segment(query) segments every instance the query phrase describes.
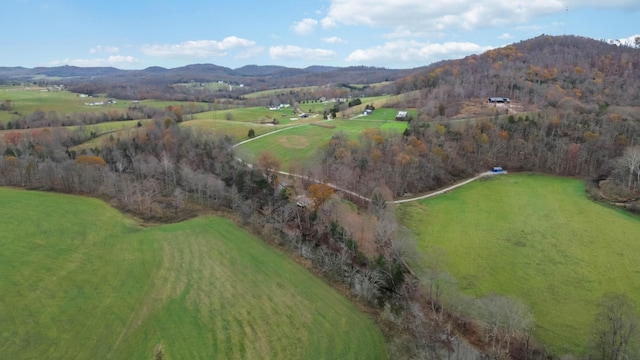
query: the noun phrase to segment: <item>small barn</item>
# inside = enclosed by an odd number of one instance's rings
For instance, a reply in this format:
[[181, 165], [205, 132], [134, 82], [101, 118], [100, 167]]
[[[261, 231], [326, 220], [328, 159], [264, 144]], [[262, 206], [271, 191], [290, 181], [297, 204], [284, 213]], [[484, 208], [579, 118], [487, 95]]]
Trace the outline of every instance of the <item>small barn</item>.
[[408, 112], [406, 111], [398, 111], [397, 116], [396, 114], [395, 120], [402, 121], [406, 121], [408, 118]]

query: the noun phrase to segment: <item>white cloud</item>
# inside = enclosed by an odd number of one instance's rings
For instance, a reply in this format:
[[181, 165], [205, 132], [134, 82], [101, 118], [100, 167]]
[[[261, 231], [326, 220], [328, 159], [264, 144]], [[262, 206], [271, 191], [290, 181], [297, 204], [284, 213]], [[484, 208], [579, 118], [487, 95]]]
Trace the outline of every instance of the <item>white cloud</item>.
[[504, 33], [499, 36], [498, 35], [498, 39], [511, 39], [514, 37], [509, 33]]
[[108, 46], [97, 45], [96, 47], [90, 49], [89, 51], [91, 54], [102, 53], [117, 53], [121, 50], [118, 47]]
[[125, 67], [139, 62], [139, 60], [132, 56], [114, 55], [107, 58], [81, 59], [67, 59], [60, 61], [55, 61], [49, 64], [52, 66], [69, 65], [81, 67]]
[[574, 8], [594, 7], [599, 8], [609, 8], [632, 9], [640, 9], [640, 3], [636, 0], [610, 0], [606, 1], [598, 0], [570, 0], [565, 2], [569, 9]]
[[427, 64], [439, 60], [457, 58], [476, 53], [480, 53], [493, 48], [489, 46], [483, 46], [468, 42], [447, 42], [439, 44], [435, 43], [426, 43], [413, 40], [399, 40], [388, 42], [383, 45], [365, 49], [360, 49], [353, 52], [345, 59], [348, 62], [364, 64], [369, 63], [387, 63], [391, 62], [400, 63]]
[[[328, 18], [337, 23], [348, 25], [363, 25], [387, 27], [392, 28], [398, 34], [405, 32], [419, 33], [439, 31], [446, 29], [460, 29], [469, 30], [478, 28], [521, 23], [538, 16], [547, 15], [564, 11], [566, 7], [566, 1], [556, 0], [486, 0], [482, 1], [470, 0], [434, 0], [427, 2], [423, 0], [361, 0], [357, 1], [349, 0], [332, 0], [328, 13]], [[620, 2], [631, 3], [631, 1], [618, 0]], [[573, 0], [573, 3], [580, 4], [578, 0]]]
[[324, 49], [316, 49], [297, 47], [299, 46], [284, 45], [286, 46], [274, 46], [269, 49], [269, 52], [272, 60], [305, 60], [312, 63], [316, 61], [324, 61], [333, 60], [337, 54], [333, 51]]
[[233, 36], [228, 36], [221, 41], [211, 40], [204, 40], [188, 41], [177, 44], [166, 44], [146, 45], [142, 47], [141, 51], [146, 55], [158, 57], [176, 57], [203, 58], [215, 56], [226, 56], [229, 50], [241, 48], [250, 48], [255, 46], [255, 42], [253, 41]]
[[337, 36], [332, 36], [334, 37], [330, 37], [322, 38], [322, 41], [329, 44], [346, 44], [347, 42], [347, 41]]
[[321, 24], [322, 28], [327, 29], [333, 28], [337, 27], [337, 23], [336, 23], [335, 19], [334, 19], [330, 17], [326, 17], [321, 20]]
[[293, 30], [300, 35], [307, 35], [313, 32], [317, 26], [318, 25], [318, 21], [314, 19], [308, 18], [306, 18], [301, 21], [297, 22], [295, 22], [293, 26]]

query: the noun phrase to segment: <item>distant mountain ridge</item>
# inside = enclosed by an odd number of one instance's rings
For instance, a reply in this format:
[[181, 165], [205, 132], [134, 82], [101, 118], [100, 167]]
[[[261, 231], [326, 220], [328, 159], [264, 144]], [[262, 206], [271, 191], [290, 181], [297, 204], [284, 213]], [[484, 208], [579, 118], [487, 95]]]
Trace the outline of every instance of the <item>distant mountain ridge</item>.
[[[231, 84], [243, 84], [245, 89], [261, 90], [278, 88], [308, 86], [342, 83], [372, 83], [397, 80], [416, 71], [416, 69], [393, 69], [359, 66], [346, 67], [312, 66], [303, 69], [272, 65], [249, 65], [234, 69], [212, 64], [193, 64], [170, 69], [154, 66], [139, 70], [123, 70], [110, 67], [83, 67], [69, 66], [28, 68], [20, 67], [0, 67], [0, 83], [35, 82], [43, 84], [52, 82], [67, 85], [71, 91], [86, 93], [109, 93], [116, 88], [126, 88], [127, 98], [167, 97], [174, 98], [167, 89], [172, 85], [183, 83], [208, 83], [221, 81]], [[188, 98], [198, 98], [189, 95]]]
[[406, 73], [409, 69], [392, 69], [356, 66], [352, 67], [312, 66], [303, 69], [274, 65], [247, 65], [234, 69], [213, 64], [192, 64], [181, 67], [169, 68], [154, 66], [139, 70], [124, 70], [111, 67], [80, 67], [67, 65], [54, 67], [38, 67], [34, 68], [16, 67], [0, 67], [0, 79], [16, 79], [40, 76], [67, 78], [86, 78], [112, 76], [170, 75], [174, 76], [193, 76], [195, 80], [202, 78], [208, 81], [213, 74], [224, 78], [235, 77], [269, 77], [273, 76], [282, 77], [289, 77], [304, 74], [313, 74], [337, 72], [348, 72], [352, 70], [359, 72], [364, 70], [375, 71], [382, 71], [390, 73]]

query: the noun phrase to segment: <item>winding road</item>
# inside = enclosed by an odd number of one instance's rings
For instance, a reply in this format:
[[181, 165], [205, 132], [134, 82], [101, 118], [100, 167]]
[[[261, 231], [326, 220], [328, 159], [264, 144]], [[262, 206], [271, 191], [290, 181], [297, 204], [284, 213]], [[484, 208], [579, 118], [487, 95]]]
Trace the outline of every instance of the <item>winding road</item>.
[[[474, 177], [461, 182], [433, 192], [423, 195], [391, 201], [394, 204], [398, 204], [415, 201], [432, 197], [446, 193], [457, 188], [468, 184], [483, 177], [492, 176], [500, 174], [505, 174], [508, 172], [496, 173], [488, 171], [480, 174]], [[281, 175], [294, 177], [320, 184], [324, 184], [340, 192], [342, 192], [368, 202], [372, 200], [360, 194], [338, 186], [334, 184], [311, 178], [301, 175], [278, 170], [272, 170], [272, 171]], [[283, 128], [264, 134], [242, 141], [232, 146], [234, 148], [241, 145], [263, 137], [294, 128], [306, 125], [309, 123], [297, 125]], [[237, 160], [246, 164], [252, 168], [252, 164], [246, 162], [239, 158]]]

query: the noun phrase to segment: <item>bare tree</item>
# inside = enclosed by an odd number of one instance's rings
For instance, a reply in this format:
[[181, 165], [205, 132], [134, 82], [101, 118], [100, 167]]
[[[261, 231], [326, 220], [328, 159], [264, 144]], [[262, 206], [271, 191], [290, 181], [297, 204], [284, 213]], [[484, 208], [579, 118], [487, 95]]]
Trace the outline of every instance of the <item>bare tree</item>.
[[[638, 184], [640, 184], [640, 146], [635, 146], [626, 148], [622, 156], [623, 157], [618, 158], [618, 165], [623, 169], [624, 173], [628, 173], [628, 183], [627, 185], [630, 190], [633, 188], [637, 188]], [[635, 187], [632, 187], [634, 173], [637, 177]]]
[[638, 359], [640, 341], [640, 331], [638, 327], [639, 316], [630, 299], [627, 295], [621, 294], [605, 294], [602, 299], [599, 306], [599, 310], [595, 318], [592, 335], [594, 348], [591, 355], [591, 359], [608, 360]]

